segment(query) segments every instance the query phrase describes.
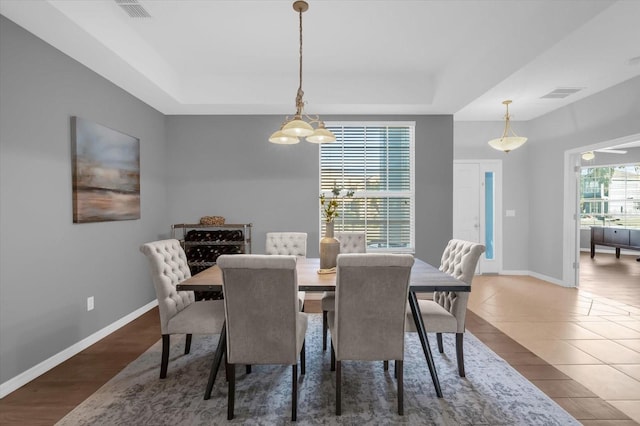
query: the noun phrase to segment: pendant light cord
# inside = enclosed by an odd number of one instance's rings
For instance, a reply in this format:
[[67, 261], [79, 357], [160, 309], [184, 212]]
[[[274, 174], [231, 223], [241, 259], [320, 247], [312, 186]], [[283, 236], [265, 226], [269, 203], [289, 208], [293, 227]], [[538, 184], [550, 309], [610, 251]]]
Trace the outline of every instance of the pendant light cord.
[[303, 98], [304, 93], [302, 89], [303, 65], [303, 45], [302, 22], [302, 15], [303, 11], [299, 9], [299, 87], [297, 92], [296, 101], [297, 116], [301, 116], [304, 107]]

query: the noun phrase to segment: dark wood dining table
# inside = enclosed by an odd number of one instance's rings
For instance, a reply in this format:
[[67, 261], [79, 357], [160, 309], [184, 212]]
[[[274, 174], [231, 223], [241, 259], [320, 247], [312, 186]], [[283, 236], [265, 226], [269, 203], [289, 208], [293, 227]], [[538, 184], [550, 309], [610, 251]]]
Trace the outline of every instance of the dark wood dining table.
[[[427, 337], [417, 298], [416, 293], [439, 291], [446, 291], [467, 292], [471, 291], [471, 286], [419, 259], [415, 259], [410, 279], [409, 304], [433, 383], [438, 397], [442, 399], [442, 392]], [[320, 263], [319, 258], [306, 258], [298, 257], [296, 267], [299, 291], [314, 292], [334, 291], [336, 284], [336, 273], [319, 273]], [[177, 291], [221, 291], [223, 286], [222, 271], [215, 265], [176, 285]], [[211, 391], [225, 348], [226, 333], [223, 327], [214, 361], [204, 399], [209, 399]]]

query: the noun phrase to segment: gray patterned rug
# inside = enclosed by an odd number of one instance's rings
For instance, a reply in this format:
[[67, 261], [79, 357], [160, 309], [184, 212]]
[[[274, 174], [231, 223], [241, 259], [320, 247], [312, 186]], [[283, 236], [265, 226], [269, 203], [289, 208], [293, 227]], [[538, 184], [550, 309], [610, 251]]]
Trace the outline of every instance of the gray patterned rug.
[[[343, 384], [342, 417], [335, 416], [335, 375], [330, 372], [330, 353], [322, 351], [321, 314], [311, 314], [307, 336], [307, 372], [299, 382], [298, 425], [386, 425], [393, 424], [440, 425], [580, 425], [577, 421], [467, 331], [465, 335], [465, 356], [466, 378], [460, 378], [457, 373], [453, 336], [445, 336], [445, 354], [438, 354], [434, 335], [431, 344], [444, 396], [441, 400], [436, 396], [416, 333], [407, 333], [405, 368], [405, 416], [397, 415], [396, 383], [393, 377], [393, 366], [385, 373], [381, 363], [343, 362]], [[184, 339], [173, 338], [167, 379], [158, 379], [161, 345], [159, 341], [60, 421], [57, 425], [197, 425], [227, 424], [227, 389], [223, 368], [219, 371], [210, 401], [202, 400], [217, 336], [194, 336], [190, 355], [182, 355]], [[277, 366], [253, 366], [252, 374], [246, 375], [243, 368], [237, 367], [235, 419], [230, 423], [260, 425], [289, 424], [291, 412], [291, 367]]]

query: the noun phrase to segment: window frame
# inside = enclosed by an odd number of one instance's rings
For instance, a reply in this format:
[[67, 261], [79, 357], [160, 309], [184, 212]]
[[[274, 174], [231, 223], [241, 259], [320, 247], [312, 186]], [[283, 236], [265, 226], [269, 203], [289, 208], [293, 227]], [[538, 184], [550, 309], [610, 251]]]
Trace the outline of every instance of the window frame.
[[[329, 129], [337, 127], [352, 128], [369, 128], [400, 127], [407, 128], [409, 132], [409, 146], [408, 150], [409, 164], [409, 190], [356, 190], [352, 199], [365, 199], [384, 198], [388, 199], [395, 198], [408, 198], [410, 205], [408, 209], [409, 217], [409, 236], [406, 247], [389, 247], [389, 233], [385, 242], [386, 247], [372, 247], [367, 236], [367, 252], [398, 253], [415, 253], [415, 207], [416, 203], [415, 194], [415, 133], [416, 121], [357, 121], [326, 121], [325, 126]], [[322, 185], [323, 167], [322, 144], [319, 148], [319, 193], [323, 192]], [[334, 222], [334, 231], [350, 231], [343, 228], [343, 218], [342, 213]], [[319, 222], [319, 229], [320, 235], [324, 235], [324, 219], [320, 213]], [[344, 182], [344, 162], [342, 168], [342, 182]], [[387, 210], [386, 221], [392, 216]], [[367, 216], [363, 220], [366, 232]], [[342, 142], [338, 141], [326, 145], [331, 145]], [[390, 176], [388, 169], [386, 177]], [[343, 183], [337, 183], [338, 188]], [[324, 189], [325, 195], [328, 190]]]
[[[611, 180], [606, 191], [617, 190], [621, 188], [611, 187], [614, 181], [619, 182], [624, 181], [624, 194], [622, 198], [618, 197], [612, 197], [609, 193], [600, 197], [586, 198], [584, 196], [587, 192], [584, 190], [587, 186], [584, 181], [583, 172], [589, 169], [604, 169], [633, 168], [640, 169], [640, 163], [630, 162], [632, 163], [626, 163], [606, 165], [584, 165], [580, 167], [579, 186], [579, 225], [580, 229], [590, 229], [591, 226], [599, 226], [612, 227], [621, 226], [621, 224], [613, 223], [621, 221], [620, 217], [623, 217], [622, 222], [626, 228], [640, 229], [640, 225], [629, 224], [629, 220], [637, 223], [639, 214], [631, 212], [627, 209], [617, 212], [610, 209], [621, 204], [625, 206], [629, 204], [633, 205], [640, 203], [640, 199], [629, 197], [629, 192], [638, 191], [638, 188], [629, 188], [629, 181], [638, 182], [633, 179], [628, 179], [628, 175], [625, 175], [625, 179], [613, 179], [615, 171], [611, 174]], [[608, 211], [594, 211], [586, 208], [586, 204], [599, 204]], [[594, 182], [598, 180], [593, 178], [586, 182], [590, 184], [589, 186], [595, 188]], [[590, 224], [587, 220], [586, 216], [595, 217]]]

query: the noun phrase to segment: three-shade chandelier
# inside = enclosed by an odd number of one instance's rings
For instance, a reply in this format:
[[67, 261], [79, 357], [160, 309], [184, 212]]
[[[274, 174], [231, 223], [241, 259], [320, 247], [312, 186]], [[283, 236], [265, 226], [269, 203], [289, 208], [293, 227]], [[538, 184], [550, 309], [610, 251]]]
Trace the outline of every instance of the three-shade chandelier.
[[326, 143], [333, 142], [337, 139], [332, 132], [325, 128], [324, 122], [317, 116], [310, 116], [304, 113], [304, 105], [302, 85], [302, 68], [303, 52], [302, 29], [302, 13], [309, 9], [308, 2], [301, 0], [293, 2], [293, 8], [299, 15], [299, 85], [296, 97], [296, 112], [292, 119], [287, 116], [280, 129], [275, 132], [270, 136], [269, 141], [278, 144], [294, 144], [299, 142], [299, 138], [305, 137], [308, 142], [315, 143]]

